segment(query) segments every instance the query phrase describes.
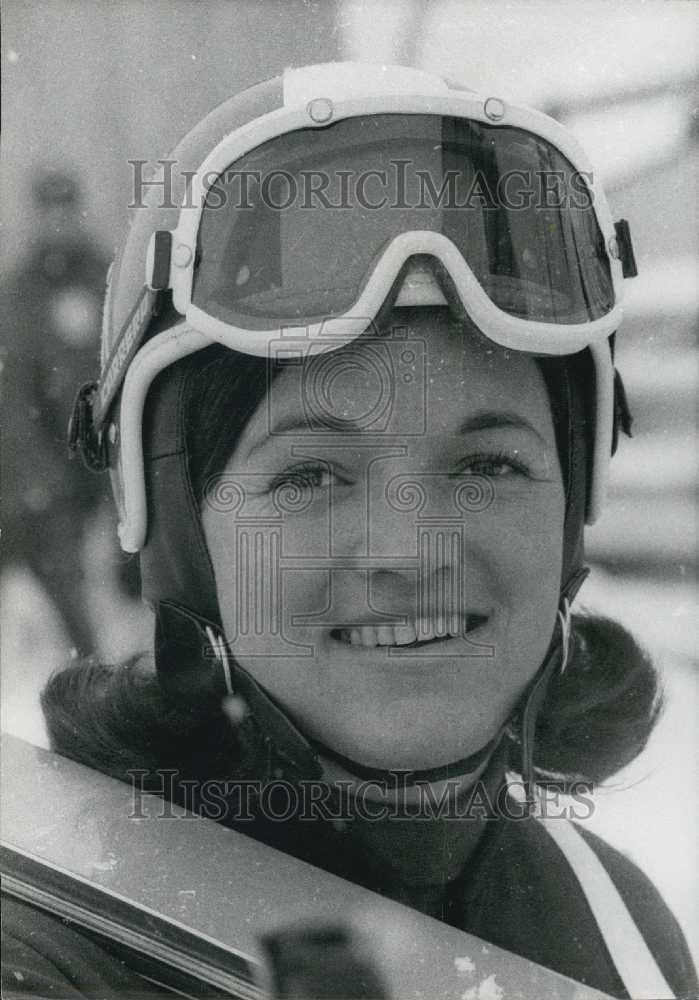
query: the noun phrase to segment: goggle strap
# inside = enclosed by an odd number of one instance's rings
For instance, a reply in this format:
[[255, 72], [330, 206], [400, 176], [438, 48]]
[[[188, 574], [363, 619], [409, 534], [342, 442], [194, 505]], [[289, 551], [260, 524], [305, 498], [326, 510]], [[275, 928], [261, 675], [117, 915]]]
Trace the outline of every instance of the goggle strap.
[[112, 350], [103, 370], [95, 396], [92, 413], [95, 427], [99, 430], [105, 421], [110, 408], [122, 385], [130, 364], [142, 343], [143, 337], [156, 310], [158, 293], [144, 284], [133, 307], [115, 340]]

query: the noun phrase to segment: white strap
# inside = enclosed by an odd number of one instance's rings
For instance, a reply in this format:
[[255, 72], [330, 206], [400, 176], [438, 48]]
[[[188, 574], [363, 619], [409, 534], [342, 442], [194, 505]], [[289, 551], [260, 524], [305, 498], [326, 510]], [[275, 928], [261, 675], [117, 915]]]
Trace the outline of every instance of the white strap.
[[572, 823], [561, 818], [547, 818], [536, 816], [537, 821], [544, 827], [566, 858], [582, 889], [619, 975], [632, 1000], [674, 1000], [675, 995], [671, 990], [617, 889], [603, 865]]
[[221, 635], [217, 636], [211, 627], [207, 625], [205, 629], [209, 642], [222, 668], [225, 683], [228, 695], [235, 695], [232, 680], [230, 662], [228, 658], [225, 640]]

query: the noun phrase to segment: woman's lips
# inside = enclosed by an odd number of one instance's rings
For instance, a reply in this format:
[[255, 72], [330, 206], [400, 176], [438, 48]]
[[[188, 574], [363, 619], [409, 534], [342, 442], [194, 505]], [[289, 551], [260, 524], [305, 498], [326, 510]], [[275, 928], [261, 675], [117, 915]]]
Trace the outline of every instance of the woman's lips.
[[370, 625], [358, 624], [332, 629], [330, 634], [333, 639], [347, 646], [365, 648], [388, 647], [415, 648], [432, 643], [444, 642], [450, 639], [462, 637], [480, 627], [486, 622], [488, 616], [476, 612], [455, 619], [450, 615], [443, 616], [441, 622], [434, 619], [422, 619], [402, 625]]

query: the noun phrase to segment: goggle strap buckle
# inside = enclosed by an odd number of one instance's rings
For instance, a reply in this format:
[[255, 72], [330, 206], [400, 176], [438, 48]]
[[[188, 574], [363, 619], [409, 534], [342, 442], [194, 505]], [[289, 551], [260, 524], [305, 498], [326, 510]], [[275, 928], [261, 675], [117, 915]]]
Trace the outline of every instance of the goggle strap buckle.
[[625, 388], [619, 371], [615, 367], [614, 372], [614, 405], [613, 428], [612, 444], [611, 455], [615, 454], [618, 446], [619, 434], [620, 429], [627, 437], [632, 437], [632, 430], [633, 418], [629, 407]]
[[614, 224], [619, 256], [622, 266], [622, 273], [624, 278], [636, 277], [638, 273], [630, 232], [630, 227], [628, 221], [624, 219], [621, 219]]
[[84, 464], [90, 471], [103, 472], [108, 468], [109, 463], [106, 442], [102, 433], [96, 430], [93, 419], [93, 403], [99, 384], [95, 381], [90, 381], [83, 384], [77, 393], [68, 427], [68, 445], [71, 457], [79, 453]]
[[152, 291], [161, 291], [170, 288], [170, 273], [172, 242], [172, 233], [167, 230], [157, 230], [152, 234], [147, 256], [146, 275], [146, 281], [148, 288]]

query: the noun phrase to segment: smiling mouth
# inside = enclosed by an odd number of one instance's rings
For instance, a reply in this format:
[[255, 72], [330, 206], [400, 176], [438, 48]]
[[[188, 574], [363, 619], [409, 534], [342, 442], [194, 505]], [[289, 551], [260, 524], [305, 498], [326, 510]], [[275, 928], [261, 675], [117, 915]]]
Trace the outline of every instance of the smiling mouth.
[[483, 625], [487, 620], [487, 616], [479, 614], [469, 614], [456, 625], [452, 622], [441, 628], [432, 620], [420, 620], [403, 625], [355, 625], [331, 629], [331, 638], [348, 646], [365, 648], [388, 647], [415, 648], [464, 636]]

